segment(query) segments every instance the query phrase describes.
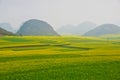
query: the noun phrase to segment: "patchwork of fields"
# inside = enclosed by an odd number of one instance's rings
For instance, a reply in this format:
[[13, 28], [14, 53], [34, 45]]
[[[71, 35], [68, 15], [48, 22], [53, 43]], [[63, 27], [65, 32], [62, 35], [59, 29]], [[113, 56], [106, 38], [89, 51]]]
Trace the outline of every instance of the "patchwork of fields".
[[67, 36], [63, 37], [55, 37], [35, 36], [8, 36], [4, 37], [0, 37], [0, 80], [120, 80], [120, 40], [118, 39], [109, 40], [104, 38], [81, 37], [77, 37], [73, 36], [71, 37]]

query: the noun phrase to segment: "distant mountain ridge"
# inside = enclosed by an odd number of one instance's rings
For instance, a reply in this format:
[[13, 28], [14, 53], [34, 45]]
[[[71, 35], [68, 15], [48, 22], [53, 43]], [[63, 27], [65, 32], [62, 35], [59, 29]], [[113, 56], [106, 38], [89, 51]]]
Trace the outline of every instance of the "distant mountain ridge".
[[[95, 23], [87, 21], [75, 26], [76, 25], [69, 25], [71, 24], [63, 26], [57, 30], [57, 32], [55, 31], [51, 25], [44, 21], [36, 19], [31, 19], [27, 21], [20, 27], [20, 28], [16, 33], [17, 35], [30, 36], [59, 36], [59, 34], [64, 35], [76, 35], [91, 36], [102, 36], [107, 35], [120, 34], [120, 26], [113, 24], [103, 24], [98, 26], [97, 27]], [[0, 35], [16, 35], [13, 33], [13, 29], [12, 26], [8, 23], [0, 23]]]
[[90, 30], [94, 29], [96, 26], [96, 24], [92, 22], [87, 21], [85, 22], [84, 22], [76, 26], [72, 25], [67, 25], [62, 27], [57, 30], [57, 32], [64, 35], [65, 34], [69, 34], [78, 35], [82, 35]]
[[91, 30], [84, 34], [84, 36], [100, 36], [110, 34], [119, 34], [120, 32], [120, 27], [114, 24], [103, 24], [99, 26], [92, 30]]
[[11, 35], [15, 35], [13, 33], [1, 28], [0, 29], [0, 36], [4, 36], [9, 35], [10, 36]]
[[39, 20], [35, 19], [31, 19], [31, 20], [26, 21], [20, 28], [16, 34], [19, 35], [33, 36], [58, 36], [60, 35], [56, 32], [54, 30], [51, 25], [44, 21]]

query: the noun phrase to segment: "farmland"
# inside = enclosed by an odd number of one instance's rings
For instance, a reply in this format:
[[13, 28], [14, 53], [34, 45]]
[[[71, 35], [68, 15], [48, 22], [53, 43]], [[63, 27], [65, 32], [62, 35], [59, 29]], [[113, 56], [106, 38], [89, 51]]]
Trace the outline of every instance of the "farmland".
[[0, 37], [0, 80], [120, 80], [120, 41], [118, 38], [113, 40], [111, 39], [109, 40], [105, 38], [88, 37], [74, 36], [68, 36], [58, 37], [54, 36], [50, 37], [42, 36], [6, 36], [4, 37]]

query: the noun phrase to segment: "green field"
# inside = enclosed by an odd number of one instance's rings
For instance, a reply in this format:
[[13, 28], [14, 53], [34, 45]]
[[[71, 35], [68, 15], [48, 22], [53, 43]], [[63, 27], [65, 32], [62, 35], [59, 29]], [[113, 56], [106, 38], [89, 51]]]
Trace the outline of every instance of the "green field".
[[0, 37], [0, 80], [120, 80], [120, 41], [117, 37], [117, 39], [110, 39], [102, 38], [86, 37], [70, 36], [72, 37], [67, 36], [59, 37], [50, 37], [40, 36], [42, 37], [32, 36], [8, 36], [4, 37]]

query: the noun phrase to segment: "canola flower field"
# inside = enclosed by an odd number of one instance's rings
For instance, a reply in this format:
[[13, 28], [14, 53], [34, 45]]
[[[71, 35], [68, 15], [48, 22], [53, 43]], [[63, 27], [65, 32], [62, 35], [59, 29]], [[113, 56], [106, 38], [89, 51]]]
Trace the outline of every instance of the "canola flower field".
[[120, 40], [118, 39], [114, 39], [100, 38], [90, 37], [72, 36], [68, 36], [58, 37], [54, 36], [50, 37], [46, 36], [6, 36], [4, 37], [0, 37], [0, 80], [120, 80]]

